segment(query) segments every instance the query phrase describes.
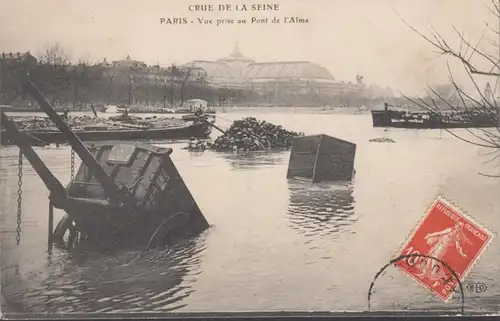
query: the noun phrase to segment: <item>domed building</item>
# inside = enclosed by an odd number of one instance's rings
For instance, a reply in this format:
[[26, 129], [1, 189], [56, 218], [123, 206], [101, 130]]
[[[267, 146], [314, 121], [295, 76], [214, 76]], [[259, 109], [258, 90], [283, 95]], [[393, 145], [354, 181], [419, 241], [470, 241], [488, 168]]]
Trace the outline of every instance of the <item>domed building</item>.
[[222, 58], [215, 61], [195, 60], [183, 66], [196, 70], [200, 73], [204, 71], [204, 76], [207, 82], [216, 87], [239, 88], [244, 88], [246, 85], [246, 80], [245, 76], [246, 70], [249, 64], [254, 63], [254, 61], [243, 56], [240, 51], [237, 43], [232, 53], [227, 57]]
[[228, 57], [222, 58], [217, 60], [218, 63], [223, 64], [229, 67], [231, 71], [234, 78], [239, 81], [244, 81], [246, 72], [249, 65], [255, 62], [254, 60], [244, 57], [241, 53], [239, 49], [238, 43], [236, 43], [233, 51]]
[[356, 92], [360, 91], [359, 86], [348, 83], [337, 81], [326, 68], [307, 61], [292, 61], [288, 62], [253, 63], [248, 66], [245, 75], [248, 87], [255, 90], [267, 90], [271, 89], [283, 93], [301, 93], [330, 94], [337, 95], [349, 92]]
[[205, 71], [205, 80], [212, 86], [217, 87], [248, 89], [263, 93], [271, 93], [275, 97], [291, 94], [295, 95], [300, 94], [324, 94], [328, 96], [335, 96], [352, 93], [358, 93], [362, 90], [359, 84], [355, 84], [337, 81], [327, 69], [314, 63], [307, 61], [261, 62], [257, 62], [242, 55], [237, 43], [232, 53], [227, 57], [213, 61], [195, 60], [183, 66]]

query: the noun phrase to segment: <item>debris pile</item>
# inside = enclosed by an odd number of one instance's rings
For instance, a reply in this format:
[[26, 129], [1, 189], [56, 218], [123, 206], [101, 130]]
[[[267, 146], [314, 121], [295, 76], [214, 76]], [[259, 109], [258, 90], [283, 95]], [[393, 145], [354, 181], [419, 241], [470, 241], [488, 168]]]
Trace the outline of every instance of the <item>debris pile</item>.
[[389, 138], [381, 137], [383, 138], [378, 138], [370, 139], [369, 142], [380, 142], [391, 143], [395, 143], [395, 141]]
[[216, 139], [213, 143], [204, 143], [207, 147], [201, 147], [202, 142], [190, 143], [187, 148], [189, 150], [200, 150], [208, 148], [217, 151], [255, 151], [266, 150], [276, 148], [291, 148], [294, 137], [303, 136], [304, 134], [286, 130], [282, 127], [265, 121], [259, 121], [253, 117], [248, 117], [243, 119], [235, 121], [227, 131]]
[[[40, 117], [32, 117], [34, 118], [25, 119], [27, 118], [13, 119], [18, 129], [26, 131], [56, 131], [58, 130], [54, 123], [48, 118]], [[102, 121], [102, 119], [100, 119], [88, 116], [83, 116], [79, 117], [72, 117], [65, 120], [68, 126], [73, 129], [83, 126], [90, 125], [98, 123]]]

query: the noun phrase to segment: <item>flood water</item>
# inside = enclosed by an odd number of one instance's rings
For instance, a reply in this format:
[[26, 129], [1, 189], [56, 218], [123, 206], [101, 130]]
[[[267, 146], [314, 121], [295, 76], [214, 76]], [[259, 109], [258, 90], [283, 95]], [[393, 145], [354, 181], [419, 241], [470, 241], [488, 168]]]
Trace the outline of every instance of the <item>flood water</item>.
[[[375, 274], [395, 255], [438, 194], [442, 194], [496, 234], [500, 231], [500, 179], [483, 176], [478, 173], [498, 174], [500, 161], [488, 163], [487, 149], [470, 145], [440, 130], [373, 129], [370, 115], [298, 113], [268, 110], [259, 112], [247, 111], [218, 114], [217, 124], [225, 129], [234, 120], [250, 115], [307, 134], [327, 134], [356, 143], [355, 178], [350, 184], [312, 184], [285, 179], [290, 152], [225, 154], [208, 151], [195, 153], [182, 150], [186, 142], [168, 143], [174, 150], [172, 158], [203, 213], [212, 226], [204, 234], [171, 247], [145, 252], [126, 250], [111, 254], [68, 251], [55, 248], [51, 254], [47, 253], [48, 191], [25, 160], [23, 172], [21, 241], [16, 246], [16, 225], [18, 186], [17, 147], [0, 149], [0, 199], [2, 250], [2, 294], [4, 298], [2, 309], [14, 312], [57, 313], [121, 312], [177, 312], [312, 311], [366, 311], [368, 307], [367, 292]], [[373, 311], [387, 310], [391, 311], [433, 309], [459, 311], [460, 293], [445, 303], [391, 266], [376, 282], [371, 304]], [[498, 312], [500, 304], [500, 285], [496, 282], [500, 271], [500, 247], [497, 237], [482, 255], [465, 282], [481, 282], [488, 288], [480, 293], [464, 290], [465, 312]], [[68, 146], [35, 149], [64, 185], [70, 181], [70, 150]], [[390, 137], [397, 143], [369, 143], [369, 138]], [[56, 211], [56, 223], [63, 214]]]

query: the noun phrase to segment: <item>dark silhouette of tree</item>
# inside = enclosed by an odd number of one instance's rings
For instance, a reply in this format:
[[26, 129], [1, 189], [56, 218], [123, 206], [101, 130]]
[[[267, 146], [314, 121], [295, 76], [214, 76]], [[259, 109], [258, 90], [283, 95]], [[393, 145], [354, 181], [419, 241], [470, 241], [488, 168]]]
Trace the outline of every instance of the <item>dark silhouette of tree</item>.
[[52, 104], [54, 104], [59, 97], [60, 91], [69, 87], [71, 83], [70, 78], [70, 55], [63, 49], [59, 43], [55, 43], [53, 44], [47, 45], [39, 57], [39, 62], [40, 62], [38, 70], [40, 73], [40, 79], [45, 89], [51, 96]]

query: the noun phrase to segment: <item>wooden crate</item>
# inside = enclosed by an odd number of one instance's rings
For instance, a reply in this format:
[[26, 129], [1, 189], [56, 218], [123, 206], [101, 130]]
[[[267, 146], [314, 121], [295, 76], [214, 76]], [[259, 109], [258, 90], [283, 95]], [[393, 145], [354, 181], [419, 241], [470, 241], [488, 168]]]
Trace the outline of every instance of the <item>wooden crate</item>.
[[324, 181], [351, 181], [354, 170], [354, 163], [356, 148], [356, 144], [329, 136], [323, 134], [318, 135], [299, 137], [295, 138], [293, 144], [288, 167], [287, 178], [299, 177], [304, 178], [311, 179], [313, 183]]

